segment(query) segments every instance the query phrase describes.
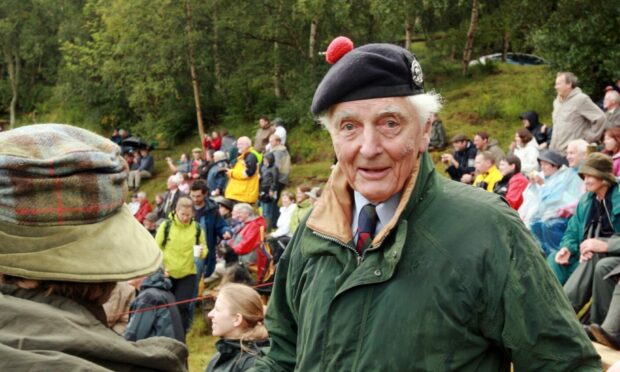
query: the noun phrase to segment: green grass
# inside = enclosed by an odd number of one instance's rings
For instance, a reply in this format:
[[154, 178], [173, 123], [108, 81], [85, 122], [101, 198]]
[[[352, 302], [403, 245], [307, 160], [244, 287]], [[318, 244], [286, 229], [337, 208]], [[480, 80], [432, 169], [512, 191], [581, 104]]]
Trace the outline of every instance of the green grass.
[[189, 371], [192, 372], [204, 371], [208, 363], [215, 353], [215, 344], [219, 338], [207, 333], [205, 330], [205, 323], [202, 314], [201, 306], [197, 306], [192, 327], [186, 339], [189, 352]]

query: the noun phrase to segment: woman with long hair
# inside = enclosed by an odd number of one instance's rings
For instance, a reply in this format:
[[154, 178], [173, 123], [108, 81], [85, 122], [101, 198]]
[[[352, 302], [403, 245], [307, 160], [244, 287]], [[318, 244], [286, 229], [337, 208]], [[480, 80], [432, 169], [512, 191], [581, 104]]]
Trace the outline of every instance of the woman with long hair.
[[254, 289], [245, 285], [236, 283], [228, 283], [220, 289], [214, 308], [207, 315], [212, 323], [212, 336], [219, 336], [220, 340], [216, 344], [217, 351], [206, 368], [206, 372], [219, 371], [244, 371], [252, 367], [257, 357], [263, 354], [262, 349], [269, 346], [268, 332], [263, 324], [264, 318], [264, 311], [263, 304], [259, 295]]
[[522, 173], [526, 175], [533, 171], [538, 170], [538, 157], [539, 153], [538, 146], [531, 133], [527, 128], [520, 128], [515, 134], [515, 146], [513, 154], [519, 158], [521, 162], [521, 167]]
[[615, 127], [606, 130], [604, 136], [604, 149], [602, 152], [612, 157], [613, 163], [613, 172], [616, 177], [620, 176], [620, 127]]

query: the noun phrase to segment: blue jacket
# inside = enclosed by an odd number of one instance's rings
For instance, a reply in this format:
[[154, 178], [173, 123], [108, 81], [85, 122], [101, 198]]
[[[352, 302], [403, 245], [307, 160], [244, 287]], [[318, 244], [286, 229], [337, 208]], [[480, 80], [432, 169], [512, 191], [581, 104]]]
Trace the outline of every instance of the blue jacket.
[[211, 275], [215, 269], [216, 257], [215, 250], [217, 243], [217, 236], [221, 238], [224, 233], [229, 232], [232, 236], [232, 231], [224, 219], [220, 216], [218, 204], [210, 199], [206, 198], [204, 207], [207, 212], [200, 218], [199, 223], [206, 235], [206, 239], [209, 252], [205, 260], [205, 278]]
[[220, 160], [212, 165], [209, 169], [207, 175], [207, 186], [209, 191], [220, 190], [220, 195], [223, 195], [228, 181], [228, 177], [225, 170], [228, 166], [227, 160]]

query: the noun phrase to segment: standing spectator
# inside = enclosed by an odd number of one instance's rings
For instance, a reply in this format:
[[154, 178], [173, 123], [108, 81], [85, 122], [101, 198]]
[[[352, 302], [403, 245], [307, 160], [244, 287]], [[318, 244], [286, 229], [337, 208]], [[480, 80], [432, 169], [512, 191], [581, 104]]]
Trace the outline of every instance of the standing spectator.
[[179, 161], [178, 159], [177, 164], [174, 164], [172, 158], [168, 157], [165, 159], [169, 168], [173, 174], [181, 173], [187, 175], [191, 172], [191, 164], [186, 153], [181, 153]]
[[613, 172], [616, 177], [620, 176], [620, 128], [618, 127], [606, 129], [603, 142], [604, 146], [604, 153], [612, 157], [613, 163]]
[[200, 176], [200, 169], [203, 165], [204, 164], [204, 160], [202, 158], [202, 150], [199, 148], [194, 148], [192, 151], [192, 160], [190, 164], [190, 177], [192, 181], [198, 179]]
[[273, 153], [267, 153], [263, 158], [263, 166], [261, 167], [259, 185], [259, 205], [261, 209], [263, 218], [264, 217], [269, 228], [274, 228], [276, 221], [272, 219], [273, 213], [273, 209], [277, 208], [277, 202], [279, 197], [278, 170], [274, 163], [274, 157]]
[[122, 281], [117, 283], [110, 296], [110, 297], [102, 306], [105, 312], [107, 320], [107, 325], [117, 333], [122, 336], [127, 328], [130, 306], [135, 297], [135, 289], [126, 281]]
[[605, 110], [605, 117], [606, 119], [605, 128], [609, 129], [615, 127], [620, 127], [620, 93], [614, 90], [610, 90], [606, 92], [604, 97], [603, 106]]
[[497, 140], [490, 138], [488, 133], [484, 131], [480, 131], [475, 134], [473, 142], [477, 150], [477, 154], [483, 151], [489, 151], [493, 156], [494, 160], [496, 163], [504, 156], [504, 152], [500, 147]]
[[117, 282], [151, 274], [161, 265], [162, 255], [153, 239], [129, 212], [124, 204], [127, 194], [127, 168], [117, 145], [105, 138], [80, 128], [56, 124], [38, 124], [14, 129], [0, 133], [0, 196], [0, 301], [0, 371], [144, 371], [148, 370], [186, 371], [187, 348], [177, 341], [164, 339], [130, 343], [110, 329], [102, 306], [109, 298]]
[[140, 202], [137, 193], [131, 195], [131, 200], [128, 204], [128, 208], [130, 212], [134, 217], [138, 211], [140, 207]]
[[521, 168], [524, 174], [529, 174], [534, 171], [538, 171], [538, 164], [539, 148], [530, 131], [524, 128], [520, 128], [515, 134], [515, 138], [513, 154], [519, 158], [521, 163]]
[[429, 143], [429, 151], [439, 151], [445, 149], [446, 145], [446, 135], [444, 127], [442, 121], [438, 117], [436, 113], [433, 113], [429, 120], [431, 123], [431, 131]]
[[176, 177], [179, 183], [178, 186], [179, 191], [184, 194], [189, 194], [190, 188], [192, 181], [189, 175], [187, 174], [177, 173], [175, 177]]
[[231, 150], [235, 150], [235, 146], [236, 140], [234, 136], [233, 137], [225, 127], [221, 131], [221, 136], [222, 140], [220, 150], [226, 153], [227, 154], [229, 159], [232, 159], [236, 156], [230, 156]]
[[[274, 134], [276, 134], [280, 139], [280, 141], [282, 145], [286, 145], [287, 132], [284, 126], [284, 121], [280, 118], [275, 118], [272, 123], [275, 127], [275, 131]], [[271, 150], [273, 149], [272, 147]]]
[[495, 159], [493, 154], [489, 151], [482, 151], [476, 156], [475, 160], [476, 178], [474, 179], [473, 186], [478, 187], [490, 192], [493, 192], [496, 183], [502, 179], [502, 175], [495, 165]]
[[555, 83], [555, 89], [558, 95], [553, 103], [553, 134], [550, 145], [550, 149], [564, 154], [569, 141], [575, 139], [583, 139], [590, 143], [599, 141], [603, 133], [605, 121], [605, 115], [601, 109], [585, 94], [577, 87], [578, 81], [576, 76], [570, 72], [558, 72]]
[[220, 289], [214, 308], [208, 313], [208, 317], [212, 322], [212, 335], [220, 337], [216, 344], [216, 353], [210, 361], [205, 372], [229, 371], [240, 372], [248, 370], [254, 365], [256, 358], [264, 354], [263, 350], [269, 346], [269, 340], [267, 331], [263, 324], [264, 320], [264, 310], [260, 295], [253, 289], [245, 285], [236, 283], [228, 283]]
[[227, 155], [222, 151], [216, 151], [214, 154], [214, 163], [210, 167], [207, 173], [207, 186], [211, 193], [211, 196], [219, 196], [224, 194], [228, 181], [227, 170], [229, 166], [228, 161]]
[[171, 292], [172, 284], [170, 279], [166, 278], [162, 270], [159, 270], [145, 279], [140, 286], [138, 295], [135, 300], [131, 305], [131, 311], [134, 312], [131, 317], [126, 331], [124, 335], [127, 340], [132, 341], [136, 341], [146, 339], [152, 337], [166, 337], [175, 339], [181, 342], [185, 342], [185, 332], [179, 311], [176, 305], [168, 306], [176, 301], [174, 296]]
[[144, 226], [147, 230], [153, 237], [154, 238], [156, 234], [157, 229], [157, 225], [156, 224], [158, 219], [157, 214], [157, 212], [152, 212], [148, 214], [147, 214], [143, 222]]
[[209, 136], [209, 134], [205, 134], [205, 135], [202, 142], [204, 150], [206, 151], [210, 151], [211, 153], [220, 150], [222, 143], [222, 139], [218, 131], [214, 130]]
[[182, 196], [186, 196], [182, 192], [178, 190], [178, 185], [179, 181], [177, 176], [173, 175], [167, 178], [167, 190], [164, 196], [162, 203], [157, 207], [158, 218], [161, 219], [167, 218], [170, 213], [175, 210], [178, 200]]
[[137, 220], [142, 224], [144, 223], [144, 218], [145, 220], [146, 215], [152, 211], [152, 207], [148, 200], [147, 195], [145, 192], [139, 192], [137, 195], [138, 203], [139, 201], [139, 206], [138, 210], [134, 215]]
[[[175, 211], [170, 215], [170, 219], [161, 224], [157, 232], [155, 240], [163, 252], [164, 260], [164, 267], [167, 275], [170, 279], [172, 284], [171, 290], [174, 294], [177, 301], [189, 300], [194, 295], [197, 272], [194, 258], [205, 259], [208, 252], [204, 232], [193, 218], [194, 212], [192, 200], [184, 196], [179, 198]], [[182, 320], [183, 328], [187, 333], [191, 324], [192, 316], [191, 312], [192, 306], [188, 303], [178, 305]]]
[[539, 150], [547, 149], [552, 135], [552, 129], [548, 127], [544, 124], [539, 121], [539, 117], [537, 112], [533, 111], [529, 111], [522, 113], [519, 117], [522, 121], [523, 127], [527, 129], [531, 133], [535, 140]]
[[521, 173], [521, 161], [516, 155], [507, 155], [499, 161], [499, 170], [502, 175], [502, 179], [495, 184], [493, 192], [504, 197], [513, 209], [518, 210], [523, 202], [523, 193], [529, 183], [528, 179]]
[[270, 153], [274, 154], [274, 159], [275, 165], [278, 170], [278, 174], [279, 192], [288, 184], [291, 165], [291, 158], [289, 153], [286, 147], [282, 142], [278, 134], [274, 134], [270, 136], [270, 142], [271, 148]]
[[216, 247], [218, 238], [225, 239], [230, 239], [232, 232], [225, 220], [220, 216], [218, 205], [212, 200], [208, 198], [208, 190], [207, 186], [203, 180], [196, 180], [191, 187], [190, 196], [194, 203], [194, 218], [200, 225], [206, 236], [208, 250], [208, 254], [205, 260], [196, 260], [198, 271], [198, 278], [203, 273], [205, 278], [210, 276], [214, 269], [216, 261]]
[[269, 136], [275, 132], [275, 125], [270, 124], [269, 120], [267, 116], [261, 116], [259, 119], [259, 127], [256, 133], [254, 144], [254, 149], [261, 153], [265, 152], [266, 147], [269, 142]]
[[294, 201], [295, 195], [289, 191], [282, 192], [281, 201], [282, 205], [279, 212], [279, 217], [277, 221], [277, 229], [268, 236], [268, 240], [273, 252], [274, 263], [277, 263], [280, 257], [292, 236], [290, 226], [292, 217], [297, 207]]
[[441, 158], [451, 179], [457, 181], [469, 184], [473, 183], [473, 175], [475, 171], [475, 159], [477, 152], [477, 150], [464, 134], [457, 134], [451, 140], [454, 150], [453, 154], [443, 154]]
[[302, 220], [311, 208], [312, 204], [307, 193], [311, 191], [310, 187], [306, 185], [300, 185], [296, 190], [296, 198], [297, 208], [293, 212], [291, 219], [290, 226], [290, 232], [292, 236], [300, 224]]
[[152, 177], [154, 173], [154, 160], [150, 152], [149, 148], [143, 148], [139, 150], [140, 157], [137, 166], [133, 170], [129, 172], [128, 182], [130, 189], [139, 189], [142, 179], [147, 179]]
[[229, 178], [225, 193], [225, 198], [240, 202], [251, 203], [256, 203], [259, 192], [259, 164], [262, 160], [262, 155], [252, 148], [250, 139], [244, 136], [237, 139], [237, 146], [239, 154], [237, 160], [232, 169], [228, 169], [227, 174]]
[[232, 240], [228, 241], [228, 245], [239, 256], [239, 261], [248, 267], [255, 276], [256, 282], [262, 282], [270, 276], [268, 264], [269, 258], [260, 246], [262, 240], [261, 233], [261, 229], [266, 229], [266, 223], [264, 217], [255, 215], [251, 206], [246, 203], [238, 203], [233, 208], [233, 218], [242, 224], [240, 231], [236, 234]]

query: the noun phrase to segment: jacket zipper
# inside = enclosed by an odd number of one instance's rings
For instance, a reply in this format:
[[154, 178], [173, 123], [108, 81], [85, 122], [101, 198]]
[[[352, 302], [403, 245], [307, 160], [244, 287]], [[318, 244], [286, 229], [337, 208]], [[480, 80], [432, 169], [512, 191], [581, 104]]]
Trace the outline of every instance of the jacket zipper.
[[[313, 230], [312, 232], [317, 236], [327, 240], [335, 243], [352, 251], [356, 255], [357, 259], [357, 266], [359, 266], [362, 262], [365, 256], [366, 251], [365, 250], [361, 256], [355, 248], [355, 247], [345, 244], [338, 240], [329, 236], [319, 233]], [[370, 246], [367, 250], [371, 248]]]

